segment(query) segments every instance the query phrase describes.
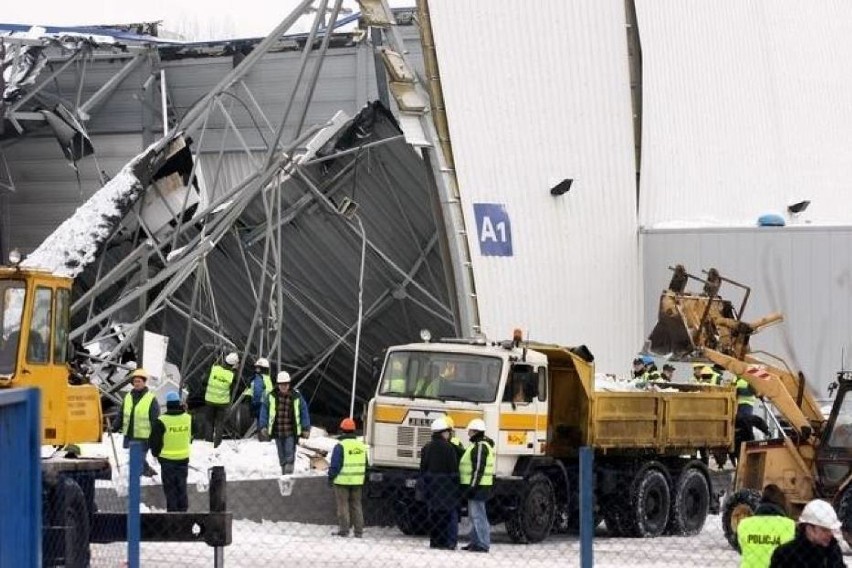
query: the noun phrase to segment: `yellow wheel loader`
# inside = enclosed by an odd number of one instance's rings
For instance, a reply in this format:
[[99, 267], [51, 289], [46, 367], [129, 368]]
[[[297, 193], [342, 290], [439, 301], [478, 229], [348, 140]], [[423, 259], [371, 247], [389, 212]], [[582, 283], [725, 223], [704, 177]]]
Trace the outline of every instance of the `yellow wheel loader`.
[[[682, 265], [674, 266], [670, 286], [661, 294], [658, 321], [649, 338], [650, 351], [680, 361], [704, 361], [719, 365], [739, 379], [747, 381], [756, 396], [771, 408], [768, 421], [774, 422], [776, 436], [768, 439], [743, 443], [740, 448], [733, 487], [723, 505], [723, 528], [728, 541], [736, 548], [736, 528], [739, 521], [751, 515], [765, 486], [774, 483], [784, 491], [793, 516], [797, 518], [806, 503], [815, 498], [823, 498], [833, 503], [842, 522], [845, 540], [852, 546], [852, 393], [852, 372], [841, 371], [832, 385], [834, 400], [829, 416], [824, 416], [803, 374], [771, 354], [751, 350], [749, 343], [751, 336], [784, 318], [776, 312], [751, 323], [742, 319], [750, 293], [748, 287], [722, 276], [713, 268], [700, 276], [689, 274]], [[743, 299], [738, 307], [718, 294], [725, 283], [743, 291]], [[689, 282], [698, 282], [702, 288], [698, 291], [686, 291]]]

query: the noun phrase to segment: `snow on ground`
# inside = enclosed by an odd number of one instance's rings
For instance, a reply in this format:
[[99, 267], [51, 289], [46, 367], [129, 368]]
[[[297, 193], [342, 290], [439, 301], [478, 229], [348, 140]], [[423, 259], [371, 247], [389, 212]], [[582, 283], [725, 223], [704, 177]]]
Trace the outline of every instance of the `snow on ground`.
[[[219, 447], [214, 449], [212, 443], [198, 440], [192, 442], [188, 483], [201, 489], [206, 487], [209, 467], [224, 465], [228, 481], [279, 478], [281, 473], [275, 442], [261, 442], [255, 439], [226, 440]], [[126, 494], [126, 473], [129, 466], [129, 452], [123, 448], [123, 438], [121, 434], [114, 434], [115, 453], [110, 439], [107, 435], [100, 444], [79, 444], [84, 457], [107, 457], [116, 473], [111, 481], [97, 481], [99, 487], [114, 487], [120, 496]], [[301, 440], [297, 449], [294, 475], [327, 475], [324, 470], [311, 469], [310, 456], [317, 450], [327, 453], [328, 459], [337, 439], [328, 437], [321, 428], [312, 428], [309, 440]], [[141, 477], [141, 485], [160, 485], [160, 478], [158, 474], [155, 478]], [[148, 453], [147, 462], [159, 473], [159, 463]]]
[[[428, 537], [404, 536], [395, 528], [366, 528], [364, 539], [340, 538], [331, 534], [335, 527], [289, 523], [235, 521], [233, 527], [233, 543], [224, 549], [225, 566], [347, 567], [400, 566], [454, 568], [473, 566], [480, 568], [505, 566], [522, 567], [579, 566], [579, 538], [569, 535], [555, 535], [539, 544], [519, 545], [511, 543], [502, 525], [493, 528], [490, 554], [477, 554], [461, 550], [449, 551], [429, 549]], [[722, 534], [718, 516], [710, 516], [701, 534], [691, 537], [662, 537], [654, 539], [607, 538], [604, 527], [599, 529], [594, 544], [594, 562], [596, 567], [721, 566], [738, 566], [740, 556], [729, 547]], [[204, 544], [158, 543], [141, 543], [141, 565], [146, 568], [179, 566], [192, 567], [212, 566], [213, 550]], [[92, 567], [119, 566], [125, 557], [126, 544], [94, 545]], [[463, 536], [459, 540], [460, 546], [468, 540]]]

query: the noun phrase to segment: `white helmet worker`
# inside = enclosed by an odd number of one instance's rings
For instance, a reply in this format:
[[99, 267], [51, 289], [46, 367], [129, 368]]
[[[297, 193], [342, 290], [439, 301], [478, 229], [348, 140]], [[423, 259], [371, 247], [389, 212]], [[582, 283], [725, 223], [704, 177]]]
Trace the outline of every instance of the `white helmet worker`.
[[269, 361], [265, 358], [260, 357], [262, 358], [257, 359], [255, 366], [258, 367], [268, 369], [270, 368]]
[[446, 421], [442, 416], [432, 422], [430, 427], [432, 432], [441, 432], [446, 431], [450, 429]]
[[235, 352], [229, 352], [225, 357], [225, 361], [228, 365], [232, 366], [236, 366], [237, 365], [239, 361], [239, 357], [237, 353]]
[[471, 431], [485, 432], [486, 428], [485, 422], [481, 419], [477, 418], [472, 420], [471, 420], [467, 427], [468, 430]]
[[276, 380], [277, 384], [288, 384], [291, 382], [291, 378], [289, 373], [285, 371], [282, 371], [277, 374], [277, 376]]
[[842, 524], [839, 519], [836, 512], [830, 503], [821, 499], [816, 499], [809, 502], [804, 508], [798, 520], [799, 523], [809, 524], [825, 528], [835, 532], [840, 529]]

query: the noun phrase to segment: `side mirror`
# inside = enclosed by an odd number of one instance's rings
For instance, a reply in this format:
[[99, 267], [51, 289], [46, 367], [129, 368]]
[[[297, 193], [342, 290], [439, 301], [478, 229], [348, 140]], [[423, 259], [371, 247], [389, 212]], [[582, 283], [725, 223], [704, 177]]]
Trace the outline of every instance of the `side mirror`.
[[371, 377], [374, 381], [378, 381], [380, 377], [382, 360], [377, 356], [376, 356], [371, 359]]

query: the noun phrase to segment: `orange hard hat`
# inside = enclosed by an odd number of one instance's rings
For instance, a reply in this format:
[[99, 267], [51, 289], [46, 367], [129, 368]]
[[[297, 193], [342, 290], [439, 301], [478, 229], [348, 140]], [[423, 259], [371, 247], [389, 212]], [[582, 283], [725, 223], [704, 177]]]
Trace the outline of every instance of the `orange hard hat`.
[[340, 424], [340, 430], [347, 432], [353, 432], [356, 430], [356, 426], [355, 421], [351, 418], [347, 417], [342, 420]]

